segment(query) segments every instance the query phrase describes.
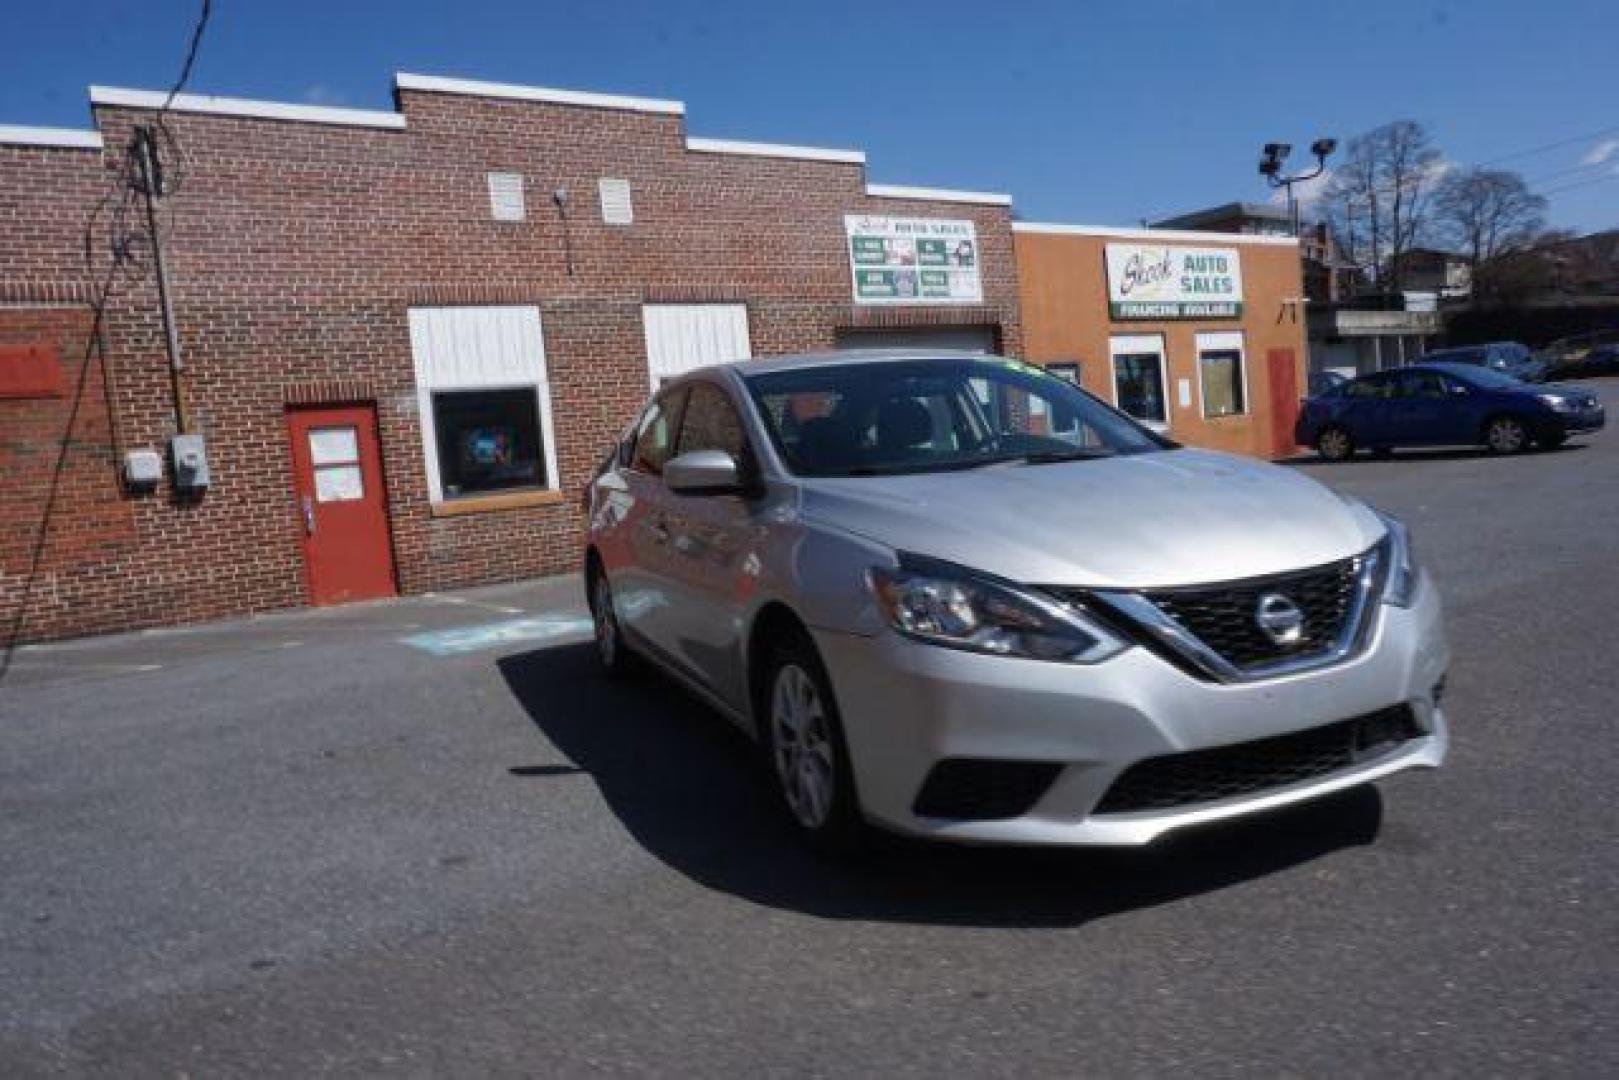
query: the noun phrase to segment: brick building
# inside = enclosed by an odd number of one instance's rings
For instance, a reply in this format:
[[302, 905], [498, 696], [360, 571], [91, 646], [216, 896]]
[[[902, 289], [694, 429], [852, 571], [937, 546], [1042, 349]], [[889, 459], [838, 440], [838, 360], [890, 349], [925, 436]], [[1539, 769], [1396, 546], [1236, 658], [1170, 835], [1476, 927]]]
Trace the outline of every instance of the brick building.
[[[151, 259], [143, 240], [129, 250], [134, 262], [111, 274], [110, 237], [133, 234], [117, 179], [138, 126], [151, 126], [163, 94], [93, 88], [94, 132], [0, 127], [0, 502], [0, 639], [34, 640], [566, 571], [576, 564], [581, 523], [578, 495], [603, 450], [661, 376], [711, 360], [845, 345], [929, 341], [1022, 351], [1009, 197], [867, 183], [863, 154], [688, 137], [681, 103], [399, 75], [393, 112], [179, 96], [157, 140], [176, 190], [158, 208], [183, 368], [172, 373]], [[183, 425], [204, 440], [207, 486], [188, 489], [168, 450]], [[161, 464], [155, 484], [130, 481], [142, 464]]]
[[1127, 229], [1019, 222], [1014, 225], [1026, 358], [1069, 374], [1101, 398], [1183, 443], [1262, 458], [1283, 457], [1294, 453], [1293, 425], [1305, 386], [1305, 307], [1297, 240], [1267, 234]]

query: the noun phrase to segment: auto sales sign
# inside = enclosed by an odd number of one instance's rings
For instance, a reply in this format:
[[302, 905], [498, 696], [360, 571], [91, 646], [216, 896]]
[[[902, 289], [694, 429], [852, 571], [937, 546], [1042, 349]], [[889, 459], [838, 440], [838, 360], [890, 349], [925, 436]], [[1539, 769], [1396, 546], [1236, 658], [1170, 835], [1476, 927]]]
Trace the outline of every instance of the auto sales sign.
[[1105, 253], [1109, 292], [1109, 312], [1112, 319], [1239, 318], [1243, 312], [1240, 256], [1237, 249], [1135, 244], [1107, 244]]

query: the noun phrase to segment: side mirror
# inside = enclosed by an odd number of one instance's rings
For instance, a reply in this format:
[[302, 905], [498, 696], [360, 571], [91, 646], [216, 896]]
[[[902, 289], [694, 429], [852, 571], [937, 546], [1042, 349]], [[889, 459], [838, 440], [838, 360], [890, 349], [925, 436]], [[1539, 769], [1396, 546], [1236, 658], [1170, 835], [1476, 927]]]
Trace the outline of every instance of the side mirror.
[[701, 450], [684, 454], [667, 461], [663, 468], [663, 478], [668, 488], [678, 494], [694, 496], [740, 494], [746, 489], [739, 464], [730, 454], [720, 450]]

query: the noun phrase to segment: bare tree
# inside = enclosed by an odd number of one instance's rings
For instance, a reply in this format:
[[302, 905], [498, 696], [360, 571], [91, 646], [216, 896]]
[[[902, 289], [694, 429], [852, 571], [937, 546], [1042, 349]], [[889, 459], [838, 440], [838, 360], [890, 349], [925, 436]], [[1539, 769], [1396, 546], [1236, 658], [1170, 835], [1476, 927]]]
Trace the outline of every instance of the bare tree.
[[1448, 173], [1435, 192], [1434, 207], [1436, 221], [1445, 236], [1467, 255], [1476, 275], [1481, 267], [1510, 252], [1523, 249], [1544, 231], [1546, 200], [1532, 192], [1519, 174], [1511, 171], [1472, 167]]
[[1443, 160], [1424, 127], [1416, 121], [1398, 120], [1348, 140], [1344, 154], [1321, 200], [1333, 229], [1342, 240], [1346, 255], [1388, 292], [1399, 291], [1403, 255], [1421, 242], [1428, 226], [1428, 212], [1434, 188], [1445, 170]]

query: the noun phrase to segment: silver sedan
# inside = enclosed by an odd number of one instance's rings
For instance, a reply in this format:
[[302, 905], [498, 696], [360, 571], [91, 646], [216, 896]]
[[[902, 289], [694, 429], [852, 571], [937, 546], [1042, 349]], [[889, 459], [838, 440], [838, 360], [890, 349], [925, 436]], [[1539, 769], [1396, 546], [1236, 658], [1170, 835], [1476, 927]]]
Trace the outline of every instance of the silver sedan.
[[1448, 659], [1437, 594], [1400, 524], [1287, 468], [1178, 446], [1061, 379], [1021, 362], [977, 354], [879, 352], [796, 357], [709, 367], [663, 386], [591, 483], [585, 571], [601, 661], [613, 674], [645, 659], [690, 688], [763, 745], [789, 818], [817, 847], [858, 847], [870, 827], [966, 843], [1138, 845], [1173, 829], [1281, 806], [1443, 760], [1448, 736], [1440, 702]]

